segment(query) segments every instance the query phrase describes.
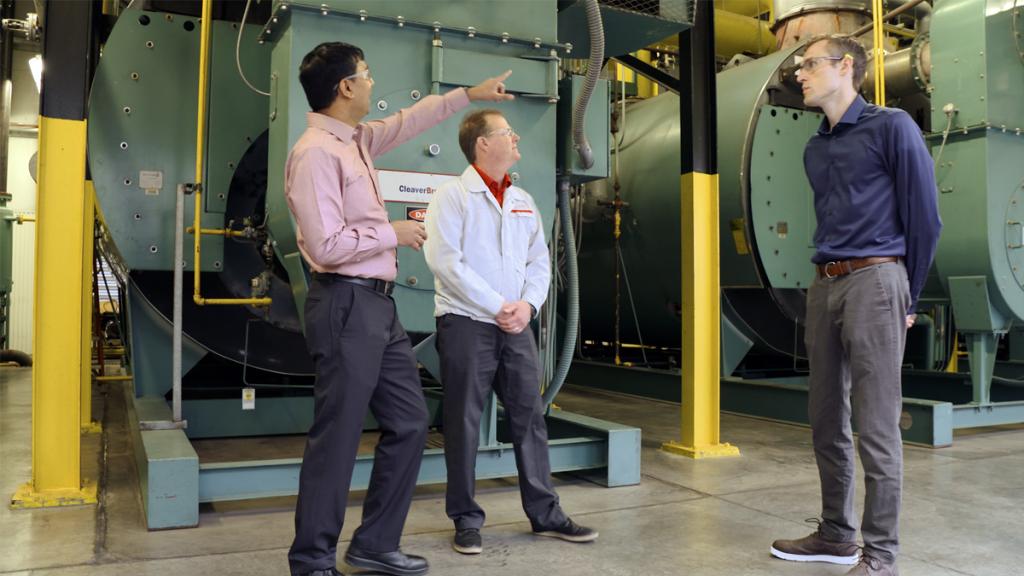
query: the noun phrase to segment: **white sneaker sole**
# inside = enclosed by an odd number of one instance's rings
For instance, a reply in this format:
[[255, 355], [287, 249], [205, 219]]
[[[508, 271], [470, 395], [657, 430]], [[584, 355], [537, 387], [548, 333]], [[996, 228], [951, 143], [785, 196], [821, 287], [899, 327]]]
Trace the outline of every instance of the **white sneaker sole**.
[[598, 538], [599, 533], [595, 532], [586, 536], [571, 536], [555, 531], [544, 531], [542, 532], [535, 532], [533, 533], [539, 536], [550, 537], [576, 543], [584, 543], [594, 541]]
[[480, 554], [482, 551], [482, 546], [477, 546], [463, 547], [453, 543], [452, 546], [455, 551], [461, 554], [471, 555]]
[[783, 560], [801, 562], [820, 562], [844, 565], [854, 565], [859, 561], [860, 555], [845, 556], [825, 555], [800, 555], [783, 552], [771, 546], [770, 551], [772, 555]]

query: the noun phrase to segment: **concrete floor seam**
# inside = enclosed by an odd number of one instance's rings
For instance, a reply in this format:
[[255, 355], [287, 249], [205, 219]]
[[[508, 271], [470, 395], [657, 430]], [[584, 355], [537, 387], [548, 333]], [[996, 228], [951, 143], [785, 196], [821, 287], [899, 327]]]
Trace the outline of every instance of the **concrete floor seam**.
[[107, 508], [106, 503], [109, 456], [109, 431], [108, 406], [108, 396], [105, 389], [100, 392], [102, 396], [102, 415], [100, 420], [101, 430], [101, 441], [99, 475], [97, 482], [97, 499], [94, 548], [93, 552], [95, 561], [103, 558], [106, 554], [107, 522]]

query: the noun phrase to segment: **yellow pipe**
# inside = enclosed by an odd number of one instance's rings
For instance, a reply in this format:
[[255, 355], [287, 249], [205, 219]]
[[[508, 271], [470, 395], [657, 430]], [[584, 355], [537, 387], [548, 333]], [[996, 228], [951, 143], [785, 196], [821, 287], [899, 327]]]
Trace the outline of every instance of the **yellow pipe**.
[[16, 218], [17, 224], [22, 224], [26, 222], [36, 222], [36, 216], [31, 215], [19, 214]]
[[771, 14], [773, 2], [770, 0], [715, 0], [714, 5], [717, 10], [726, 11], [748, 17], [758, 17], [766, 13]]
[[[211, 235], [237, 237], [246, 237], [246, 232], [241, 230], [219, 229], [200, 228], [200, 230], [202, 235]], [[185, 229], [188, 234], [194, 234], [195, 227], [191, 226]]]
[[[776, 39], [771, 30], [771, 21], [751, 17], [731, 11], [716, 9], [715, 14], [715, 45], [716, 55], [722, 58], [730, 58], [736, 54], [743, 53], [760, 56], [776, 51]], [[654, 46], [678, 46], [677, 36], [671, 36], [660, 41]]]
[[94, 380], [98, 382], [125, 381], [130, 381], [133, 379], [133, 375], [112, 375], [108, 376], [95, 376]]
[[201, 238], [206, 232], [201, 225], [201, 199], [203, 187], [204, 149], [206, 124], [210, 42], [210, 37], [212, 26], [212, 0], [203, 0], [200, 27], [200, 55], [196, 144], [195, 182], [194, 199], [194, 223], [191, 230], [200, 230], [201, 234], [194, 236], [194, 262], [193, 277], [194, 289], [193, 300], [196, 305], [236, 305], [269, 306], [272, 300], [268, 298], [240, 298], [208, 299], [201, 296], [200, 272], [201, 264]]
[[873, 0], [873, 34], [874, 44], [873, 49], [874, 55], [873, 62], [875, 73], [875, 104], [879, 106], [885, 106], [884, 38], [883, 33], [884, 33], [882, 0]]
[[776, 50], [776, 39], [770, 28], [769, 22], [723, 10], [715, 10], [715, 36], [716, 54], [729, 59], [736, 54], [743, 53], [761, 56], [768, 54]]
[[[649, 79], [641, 75], [637, 75], [636, 81], [637, 83], [637, 96], [641, 98], [649, 98], [656, 95], [655, 88], [657, 84]], [[642, 62], [649, 64], [651, 63], [651, 53], [647, 50], [639, 50], [634, 55]]]
[[[208, 55], [211, 26], [212, 0], [203, 0], [200, 27], [200, 57], [197, 111], [196, 155], [194, 205], [194, 229], [201, 229], [201, 202], [204, 156], [206, 101], [207, 89]], [[198, 305], [204, 304], [200, 288], [201, 234], [194, 238], [194, 302]]]
[[884, 31], [890, 34], [894, 35], [901, 36], [908, 39], [912, 39], [916, 38], [917, 34], [915, 31], [905, 28], [905, 27], [888, 24], [884, 24]]

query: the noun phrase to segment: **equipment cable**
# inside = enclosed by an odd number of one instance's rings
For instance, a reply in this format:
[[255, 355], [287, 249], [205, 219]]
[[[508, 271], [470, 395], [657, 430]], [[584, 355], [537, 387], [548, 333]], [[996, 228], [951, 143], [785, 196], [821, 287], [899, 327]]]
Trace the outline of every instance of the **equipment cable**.
[[248, 13], [251, 5], [252, 0], [247, 0], [245, 8], [243, 12], [242, 20], [240, 24], [236, 42], [236, 49], [235, 53], [236, 61], [236, 65], [239, 75], [248, 88], [257, 93], [264, 96], [270, 96], [270, 92], [265, 92], [255, 87], [249, 82], [244, 73], [240, 61], [240, 47], [242, 36], [244, 31]]

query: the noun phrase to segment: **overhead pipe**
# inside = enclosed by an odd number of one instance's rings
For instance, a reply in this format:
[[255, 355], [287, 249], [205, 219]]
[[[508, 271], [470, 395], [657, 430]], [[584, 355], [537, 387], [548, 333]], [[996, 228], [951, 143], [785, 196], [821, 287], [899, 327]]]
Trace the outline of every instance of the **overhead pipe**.
[[[881, 16], [881, 21], [886, 22], [895, 18], [927, 2], [927, 0], [910, 0], [898, 8], [897, 8]], [[874, 23], [863, 25], [850, 34], [853, 36], [858, 36], [872, 30]], [[930, 17], [930, 5], [928, 13]]]

